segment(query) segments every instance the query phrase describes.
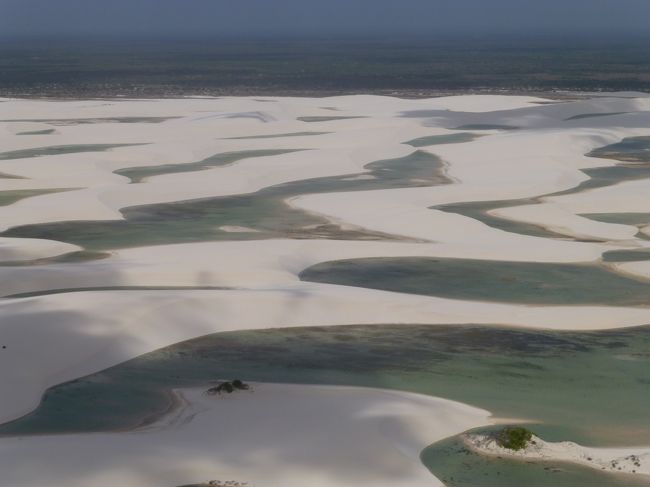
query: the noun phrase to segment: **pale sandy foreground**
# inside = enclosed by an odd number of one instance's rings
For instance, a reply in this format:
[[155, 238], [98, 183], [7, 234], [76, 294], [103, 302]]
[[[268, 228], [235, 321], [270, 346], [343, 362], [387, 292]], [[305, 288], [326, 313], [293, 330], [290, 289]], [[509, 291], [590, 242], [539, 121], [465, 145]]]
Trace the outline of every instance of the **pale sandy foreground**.
[[234, 480], [258, 487], [429, 487], [441, 485], [420, 462], [419, 454], [427, 445], [470, 428], [489, 424], [489, 412], [451, 401], [415, 394], [364, 388], [293, 385], [253, 384], [253, 390], [222, 396], [210, 396], [197, 389], [179, 391], [185, 403], [181, 410], [142, 431], [122, 433], [0, 439], [0, 468], [2, 485], [17, 487], [33, 487], [49, 485], [72, 487], [169, 487], [212, 480]]

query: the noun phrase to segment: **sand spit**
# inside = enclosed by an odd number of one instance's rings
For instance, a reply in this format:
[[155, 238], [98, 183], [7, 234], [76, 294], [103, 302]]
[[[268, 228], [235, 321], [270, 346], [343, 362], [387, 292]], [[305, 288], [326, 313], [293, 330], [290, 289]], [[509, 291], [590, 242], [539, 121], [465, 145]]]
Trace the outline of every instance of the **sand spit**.
[[522, 460], [553, 461], [569, 462], [608, 472], [643, 475], [650, 475], [650, 448], [646, 447], [626, 448], [599, 448], [585, 447], [572, 442], [560, 442], [556, 443], [546, 442], [535, 435], [527, 447], [517, 451], [500, 446], [494, 438], [488, 436], [476, 434], [468, 434], [463, 437], [465, 445], [478, 453], [494, 457], [513, 458]]

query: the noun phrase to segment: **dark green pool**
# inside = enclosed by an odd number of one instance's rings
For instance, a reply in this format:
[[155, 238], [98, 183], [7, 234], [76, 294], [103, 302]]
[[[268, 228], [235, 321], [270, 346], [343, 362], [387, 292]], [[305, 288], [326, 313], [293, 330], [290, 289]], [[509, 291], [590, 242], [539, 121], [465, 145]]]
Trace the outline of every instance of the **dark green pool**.
[[461, 132], [458, 133], [428, 136], [417, 138], [403, 143], [416, 147], [424, 147], [433, 145], [450, 144], [470, 142], [482, 136], [480, 135], [467, 132]]
[[590, 305], [637, 306], [650, 304], [650, 282], [631, 278], [610, 271], [597, 265], [517, 262], [463, 259], [413, 257], [409, 258], [364, 258], [320, 263], [306, 269], [299, 276], [305, 281], [352, 286], [398, 292], [467, 300], [544, 305]]
[[56, 155], [92, 152], [101, 152], [116, 148], [142, 145], [144, 144], [78, 144], [74, 145], [62, 145], [19, 150], [4, 152], [0, 153], [0, 160], [10, 160], [28, 158]]

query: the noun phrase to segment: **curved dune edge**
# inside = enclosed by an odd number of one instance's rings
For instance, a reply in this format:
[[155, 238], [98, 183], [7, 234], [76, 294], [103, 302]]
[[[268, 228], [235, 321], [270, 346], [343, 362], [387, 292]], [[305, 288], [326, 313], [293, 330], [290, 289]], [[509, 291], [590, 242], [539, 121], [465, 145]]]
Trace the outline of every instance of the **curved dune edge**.
[[622, 263], [618, 263], [611, 266], [620, 273], [644, 279], [650, 279], [650, 261], [633, 261], [635, 262]]
[[80, 250], [78, 246], [55, 241], [36, 239], [12, 238], [0, 237], [0, 262], [16, 262], [51, 257]]
[[448, 300], [336, 286], [305, 283], [299, 286], [276, 289], [202, 291], [92, 291], [7, 300], [0, 305], [0, 321], [2, 325], [2, 343], [8, 347], [0, 352], [12, 367], [0, 367], [0, 383], [7, 392], [0, 404], [0, 422], [6, 422], [21, 416], [36, 408], [44, 391], [51, 386], [99, 371], [135, 357], [178, 342], [216, 332], [281, 327], [320, 326], [395, 323], [422, 324], [496, 324], [540, 328], [593, 330], [650, 323], [650, 309], [593, 307], [532, 307]]
[[[44, 437], [0, 438], [0, 466], [3, 482], [14, 487], [30, 487], [36, 485], [65, 485], [69, 487], [111, 487], [122, 484], [131, 487], [169, 486], [206, 482], [213, 479], [246, 482], [252, 487], [279, 486], [312, 487], [420, 487], [442, 486], [420, 462], [420, 452], [432, 443], [474, 427], [490, 424], [490, 414], [486, 411], [448, 400], [410, 393], [353, 387], [273, 384], [253, 384], [253, 390], [225, 396], [208, 396], [196, 389], [176, 391], [182, 399], [182, 408], [143, 430], [117, 434], [60, 435]], [[24, 469], [22, 459], [27, 458], [40, 468]]]
[[494, 439], [484, 435], [476, 434], [465, 434], [462, 439], [466, 446], [477, 453], [489, 456], [511, 458], [522, 460], [555, 461], [569, 462], [608, 472], [628, 474], [650, 475], [650, 447], [608, 448], [601, 448], [585, 447], [572, 442], [547, 442], [533, 435], [532, 442], [526, 448], [516, 451], [499, 446]]

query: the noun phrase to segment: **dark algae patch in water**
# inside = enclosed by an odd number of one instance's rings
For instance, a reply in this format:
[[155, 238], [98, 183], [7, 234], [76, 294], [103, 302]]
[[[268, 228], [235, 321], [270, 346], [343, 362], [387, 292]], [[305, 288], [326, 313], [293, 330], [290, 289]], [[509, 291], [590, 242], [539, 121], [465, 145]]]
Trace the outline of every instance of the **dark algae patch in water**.
[[497, 302], [545, 305], [589, 305], [636, 306], [650, 304], [650, 282], [629, 278], [607, 270], [597, 265], [516, 262], [443, 258], [410, 257], [406, 258], [362, 258], [321, 263], [308, 268], [299, 275], [305, 281], [352, 286], [456, 299]]
[[[255, 193], [126, 208], [121, 210], [125, 220], [117, 221], [81, 221], [61, 222], [14, 227], [4, 232], [4, 236], [51, 239], [77, 244], [89, 250], [98, 250], [174, 243], [221, 240], [247, 240], [273, 238], [320, 238], [358, 240], [401, 239], [397, 237], [363, 229], [343, 228], [323, 217], [290, 207], [284, 200], [303, 194], [431, 186], [450, 183], [440, 159], [426, 152], [417, 151], [409, 156], [370, 163], [365, 168], [368, 172], [362, 173], [295, 181], [265, 188]], [[252, 229], [252, 231], [234, 232], [223, 230], [222, 226], [234, 226]], [[355, 179], [361, 174], [372, 177], [368, 179]]]
[[37, 410], [20, 419], [0, 427], [0, 435], [11, 435], [115, 430], [133, 427], [152, 420], [167, 411], [172, 404], [169, 390], [182, 387], [212, 387], [222, 381], [236, 377], [246, 381], [350, 385], [404, 390], [452, 399], [487, 409], [499, 417], [518, 417], [537, 422], [528, 427], [548, 441], [573, 440], [584, 444], [609, 445], [646, 444], [650, 430], [650, 327], [604, 332], [552, 332], [465, 325], [375, 325], [364, 326], [292, 328], [212, 334], [184, 342], [144, 355], [101, 372], [48, 389]]

